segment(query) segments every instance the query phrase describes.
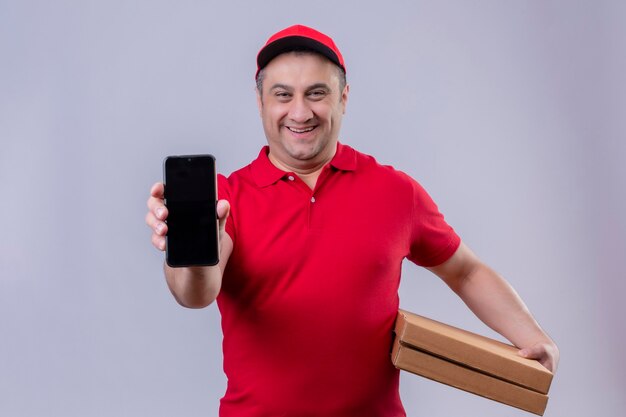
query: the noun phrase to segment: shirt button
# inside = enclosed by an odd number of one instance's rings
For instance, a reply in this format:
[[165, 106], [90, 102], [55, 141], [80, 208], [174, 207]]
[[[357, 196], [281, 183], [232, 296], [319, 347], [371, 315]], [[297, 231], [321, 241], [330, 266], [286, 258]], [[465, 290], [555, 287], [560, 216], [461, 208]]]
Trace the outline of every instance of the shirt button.
[[288, 178], [290, 181], [294, 181], [295, 180], [294, 176], [290, 175], [289, 174]]
[[316, 200], [315, 197], [311, 197], [311, 201], [310, 199], [311, 203], [315, 203]]

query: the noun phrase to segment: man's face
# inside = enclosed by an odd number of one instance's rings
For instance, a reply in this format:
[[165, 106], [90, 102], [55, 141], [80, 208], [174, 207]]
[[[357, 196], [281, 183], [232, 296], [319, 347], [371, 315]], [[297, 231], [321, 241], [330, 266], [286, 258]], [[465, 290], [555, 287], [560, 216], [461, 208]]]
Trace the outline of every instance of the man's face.
[[315, 168], [331, 159], [334, 154], [348, 95], [348, 86], [340, 91], [338, 68], [328, 60], [316, 54], [291, 52], [280, 55], [272, 60], [264, 69], [263, 90], [261, 95], [257, 90], [257, 99], [265, 133], [270, 147], [270, 158], [284, 168], [297, 169]]

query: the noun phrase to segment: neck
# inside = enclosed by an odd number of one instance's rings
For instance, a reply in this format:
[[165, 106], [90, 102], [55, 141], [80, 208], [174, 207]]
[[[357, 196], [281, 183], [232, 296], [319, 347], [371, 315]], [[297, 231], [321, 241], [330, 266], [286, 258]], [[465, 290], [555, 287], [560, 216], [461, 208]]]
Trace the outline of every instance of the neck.
[[286, 161], [282, 161], [275, 157], [271, 150], [268, 155], [269, 160], [275, 166], [283, 171], [296, 173], [295, 174], [312, 189], [314, 189], [316, 182], [324, 167], [334, 156], [336, 152], [336, 147], [334, 148], [331, 154], [318, 161], [298, 161], [299, 163], [293, 164]]

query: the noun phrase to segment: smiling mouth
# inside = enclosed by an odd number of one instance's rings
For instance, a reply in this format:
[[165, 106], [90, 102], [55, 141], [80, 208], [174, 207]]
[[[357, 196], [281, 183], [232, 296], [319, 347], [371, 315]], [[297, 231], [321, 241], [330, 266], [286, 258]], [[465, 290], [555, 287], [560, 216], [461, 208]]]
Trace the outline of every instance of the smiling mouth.
[[286, 126], [287, 129], [294, 133], [300, 134], [310, 132], [314, 130], [316, 126], [305, 128], [298, 128]]

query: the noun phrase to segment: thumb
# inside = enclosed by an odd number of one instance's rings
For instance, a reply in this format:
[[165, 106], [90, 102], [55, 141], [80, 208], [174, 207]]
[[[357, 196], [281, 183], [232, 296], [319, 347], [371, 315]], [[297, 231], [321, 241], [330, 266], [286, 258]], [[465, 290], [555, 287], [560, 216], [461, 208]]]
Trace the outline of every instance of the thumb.
[[153, 197], [159, 199], [163, 199], [164, 197], [164, 184], [161, 182], [156, 182], [151, 188], [150, 193], [151, 197]]
[[525, 349], [520, 349], [518, 352], [519, 355], [525, 358], [532, 358], [532, 349], [530, 348], [523, 348]]
[[527, 359], [533, 359], [537, 361], [551, 372], [554, 373], [558, 365], [559, 355], [557, 347], [547, 344], [538, 343], [532, 346], [524, 348], [518, 351], [519, 355]]
[[530, 359], [537, 359], [543, 356], [544, 350], [540, 344], [537, 344], [532, 346], [524, 348], [518, 351], [518, 354], [523, 357]]
[[229, 214], [230, 210], [230, 205], [228, 201], [226, 200], [219, 200], [217, 203], [216, 211], [217, 209], [217, 215], [219, 219], [221, 225], [226, 220]]
[[230, 203], [226, 200], [218, 200], [216, 209], [219, 222], [219, 236], [221, 240], [225, 233], [225, 223], [230, 211]]

